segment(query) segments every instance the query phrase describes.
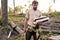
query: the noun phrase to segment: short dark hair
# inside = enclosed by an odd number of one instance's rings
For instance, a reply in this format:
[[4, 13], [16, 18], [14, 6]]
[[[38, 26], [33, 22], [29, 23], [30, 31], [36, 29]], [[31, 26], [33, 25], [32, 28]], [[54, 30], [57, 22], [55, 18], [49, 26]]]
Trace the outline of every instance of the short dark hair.
[[33, 1], [32, 4], [38, 4], [38, 2], [37, 1]]

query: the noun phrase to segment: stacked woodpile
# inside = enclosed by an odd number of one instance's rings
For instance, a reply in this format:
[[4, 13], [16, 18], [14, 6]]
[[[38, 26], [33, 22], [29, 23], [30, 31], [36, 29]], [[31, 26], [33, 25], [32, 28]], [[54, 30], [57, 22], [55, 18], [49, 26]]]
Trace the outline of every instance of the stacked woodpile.
[[[44, 23], [46, 24], [40, 27], [44, 30], [43, 31], [51, 32], [60, 33], [60, 20], [53, 20], [47, 23]], [[58, 36], [54, 36], [48, 37], [48, 39], [46, 40], [60, 40], [60, 35]]]
[[54, 36], [50, 37], [49, 36], [47, 40], [60, 40], [60, 34], [59, 36]]
[[56, 32], [60, 33], [60, 20], [53, 20], [49, 22], [48, 22], [41, 26], [39, 27], [42, 29], [44, 30], [42, 31], [49, 31]]
[[[51, 32], [49, 31], [54, 32], [60, 33], [60, 20], [51, 20], [48, 22], [42, 24], [44, 25], [40, 25], [40, 28], [44, 30], [42, 31], [46, 31]], [[23, 33], [21, 29], [22, 28], [20, 28], [14, 24], [12, 25], [11, 23], [13, 29], [14, 27], [16, 29], [18, 33], [22, 34]], [[49, 37], [48, 40], [56, 40], [54, 39], [53, 39]], [[23, 22], [21, 23], [22, 22], [19, 23], [18, 21], [19, 24], [23, 26]], [[12, 21], [12, 23], [13, 23], [13, 22]], [[33, 37], [32, 36], [32, 38], [33, 38]], [[55, 37], [54, 36], [54, 38], [55, 38]], [[57, 37], [56, 36], [56, 38], [57, 38]], [[59, 37], [58, 36], [58, 38], [59, 38]]]

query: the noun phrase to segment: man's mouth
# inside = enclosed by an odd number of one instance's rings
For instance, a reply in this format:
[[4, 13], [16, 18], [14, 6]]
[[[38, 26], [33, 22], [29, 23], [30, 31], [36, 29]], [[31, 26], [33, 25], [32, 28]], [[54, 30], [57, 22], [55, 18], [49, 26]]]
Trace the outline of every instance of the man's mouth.
[[32, 8], [35, 10], [37, 10], [37, 8]]

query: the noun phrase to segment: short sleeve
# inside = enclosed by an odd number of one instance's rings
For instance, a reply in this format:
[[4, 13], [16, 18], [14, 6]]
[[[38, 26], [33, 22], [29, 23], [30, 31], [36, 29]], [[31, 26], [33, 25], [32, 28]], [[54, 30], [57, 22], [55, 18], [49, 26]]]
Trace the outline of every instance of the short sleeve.
[[42, 12], [40, 10], [39, 12], [39, 16], [42, 16]]

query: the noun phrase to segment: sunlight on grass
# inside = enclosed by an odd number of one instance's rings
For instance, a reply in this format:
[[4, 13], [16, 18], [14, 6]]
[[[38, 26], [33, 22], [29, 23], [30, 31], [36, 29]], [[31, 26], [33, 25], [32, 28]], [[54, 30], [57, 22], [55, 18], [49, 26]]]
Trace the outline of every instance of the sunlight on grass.
[[9, 16], [8, 19], [10, 21], [20, 21], [20, 22], [24, 21], [24, 18], [22, 17], [13, 17]]

